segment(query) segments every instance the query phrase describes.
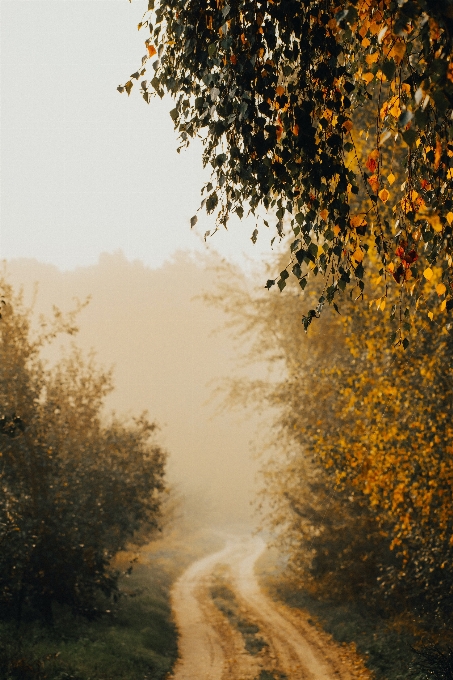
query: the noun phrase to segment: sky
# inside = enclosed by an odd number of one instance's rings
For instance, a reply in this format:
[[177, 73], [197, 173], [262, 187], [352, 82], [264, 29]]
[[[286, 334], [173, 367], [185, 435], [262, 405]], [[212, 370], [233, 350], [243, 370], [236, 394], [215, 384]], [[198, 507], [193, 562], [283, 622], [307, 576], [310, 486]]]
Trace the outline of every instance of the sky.
[[[201, 166], [202, 145], [198, 139], [188, 150], [177, 153], [177, 137], [168, 111], [174, 106], [169, 98], [154, 98], [148, 106], [135, 89], [129, 98], [115, 89], [138, 68], [145, 50], [146, 30], [136, 30], [148, 2], [121, 0], [0, 0], [1, 54], [0, 259], [32, 257], [65, 270], [95, 264], [103, 252], [122, 251], [128, 260], [138, 259], [151, 268], [159, 267], [178, 250], [206, 250], [202, 235], [214, 226], [213, 218], [201, 217], [195, 229], [191, 230], [189, 222], [200, 204], [200, 190], [209, 172]], [[265, 259], [270, 252], [271, 235], [264, 227], [255, 246], [249, 241], [256, 223], [251, 218], [243, 221], [232, 219], [228, 232], [223, 231], [208, 240], [210, 248], [246, 268]]]

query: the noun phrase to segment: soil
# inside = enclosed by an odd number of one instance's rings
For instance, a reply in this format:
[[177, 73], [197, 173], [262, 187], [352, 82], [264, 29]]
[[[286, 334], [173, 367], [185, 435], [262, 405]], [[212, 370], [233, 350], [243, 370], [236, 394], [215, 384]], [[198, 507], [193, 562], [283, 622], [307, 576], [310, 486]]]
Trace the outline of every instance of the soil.
[[[179, 632], [179, 658], [174, 670], [173, 680], [309, 680], [369, 680], [370, 674], [362, 660], [352, 649], [334, 643], [330, 637], [309, 622], [309, 615], [274, 601], [260, 587], [254, 565], [267, 547], [260, 537], [229, 537], [223, 549], [192, 564], [177, 581], [172, 592], [172, 605]], [[225, 615], [216, 605], [212, 597], [213, 585], [219, 579], [219, 569], [234, 601], [235, 617]], [[234, 625], [234, 620], [245, 621], [257, 630], [255, 649], [249, 635], [247, 645], [239, 627]]]

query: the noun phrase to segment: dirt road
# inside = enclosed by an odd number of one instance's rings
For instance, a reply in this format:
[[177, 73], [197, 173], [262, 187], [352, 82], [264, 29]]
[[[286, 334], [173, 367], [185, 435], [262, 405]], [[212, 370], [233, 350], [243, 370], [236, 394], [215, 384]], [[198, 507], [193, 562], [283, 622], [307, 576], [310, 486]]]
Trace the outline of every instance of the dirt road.
[[180, 635], [179, 648], [180, 657], [174, 672], [174, 680], [284, 680], [355, 680], [366, 677], [367, 673], [360, 660], [354, 654], [332, 642], [328, 636], [309, 624], [306, 616], [272, 600], [260, 589], [254, 569], [256, 561], [265, 549], [265, 542], [259, 537], [231, 537], [221, 551], [195, 562], [180, 578], [175, 585], [172, 594], [173, 609]]

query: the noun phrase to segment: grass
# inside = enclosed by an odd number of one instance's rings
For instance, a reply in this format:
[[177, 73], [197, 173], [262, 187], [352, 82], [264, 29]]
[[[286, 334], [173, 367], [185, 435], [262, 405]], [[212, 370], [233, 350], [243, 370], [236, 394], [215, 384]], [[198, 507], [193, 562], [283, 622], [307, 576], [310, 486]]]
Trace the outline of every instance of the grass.
[[172, 621], [168, 595], [171, 582], [169, 574], [158, 568], [153, 568], [149, 565], [139, 565], [128, 581], [130, 596], [121, 598], [110, 614], [94, 622], [75, 620], [64, 612], [57, 612], [55, 627], [51, 630], [35, 622], [23, 624], [20, 629], [4, 624], [0, 629], [2, 648], [0, 654], [0, 677], [5, 680], [70, 680], [161, 680], [172, 667], [177, 655], [177, 636], [175, 627]]
[[[172, 619], [170, 603], [170, 588], [175, 579], [191, 561], [217, 547], [219, 541], [201, 533], [183, 537], [173, 536], [152, 543], [141, 553], [139, 563], [135, 564], [131, 576], [122, 578], [120, 586], [125, 594], [115, 605], [104, 600], [103, 608], [110, 611], [97, 621], [76, 620], [63, 610], [55, 610], [55, 626], [51, 629], [35, 621], [21, 624], [20, 628], [0, 621], [0, 680], [161, 680], [167, 676], [177, 657], [177, 631]], [[129, 566], [132, 555], [125, 553], [119, 556], [116, 566], [123, 572]]]

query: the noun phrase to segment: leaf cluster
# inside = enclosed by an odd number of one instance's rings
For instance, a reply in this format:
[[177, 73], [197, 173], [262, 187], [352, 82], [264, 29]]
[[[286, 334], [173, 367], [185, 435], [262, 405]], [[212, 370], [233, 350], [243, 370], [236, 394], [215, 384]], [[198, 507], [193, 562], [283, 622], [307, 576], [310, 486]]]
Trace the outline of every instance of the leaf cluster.
[[[417, 280], [416, 259], [425, 248], [432, 263], [441, 263], [446, 286], [451, 297], [453, 145], [452, 141], [453, 79], [452, 51], [453, 13], [450, 1], [396, 0], [211, 0], [151, 0], [139, 29], [149, 29], [142, 66], [120, 90], [130, 94], [134, 82], [151, 70], [150, 80], [141, 80], [141, 91], [147, 103], [152, 95], [168, 93], [176, 100], [171, 115], [183, 147], [197, 135], [204, 141], [204, 163], [212, 168], [212, 178], [204, 188], [203, 205], [209, 213], [216, 212], [218, 225], [225, 227], [232, 212], [242, 217], [247, 208], [261, 220], [262, 209], [275, 215], [277, 236], [281, 238], [288, 223], [293, 233], [289, 262], [277, 278], [268, 279], [268, 287], [277, 283], [281, 291], [292, 273], [304, 289], [310, 274], [323, 274], [325, 282], [315, 307], [303, 316], [305, 329], [327, 303], [335, 306], [344, 289], [356, 287], [363, 293], [368, 250], [375, 250], [389, 284], [405, 289], [409, 277]], [[391, 267], [396, 237], [407, 255]], [[361, 146], [360, 134], [370, 142]], [[256, 242], [258, 226], [251, 237]]]

